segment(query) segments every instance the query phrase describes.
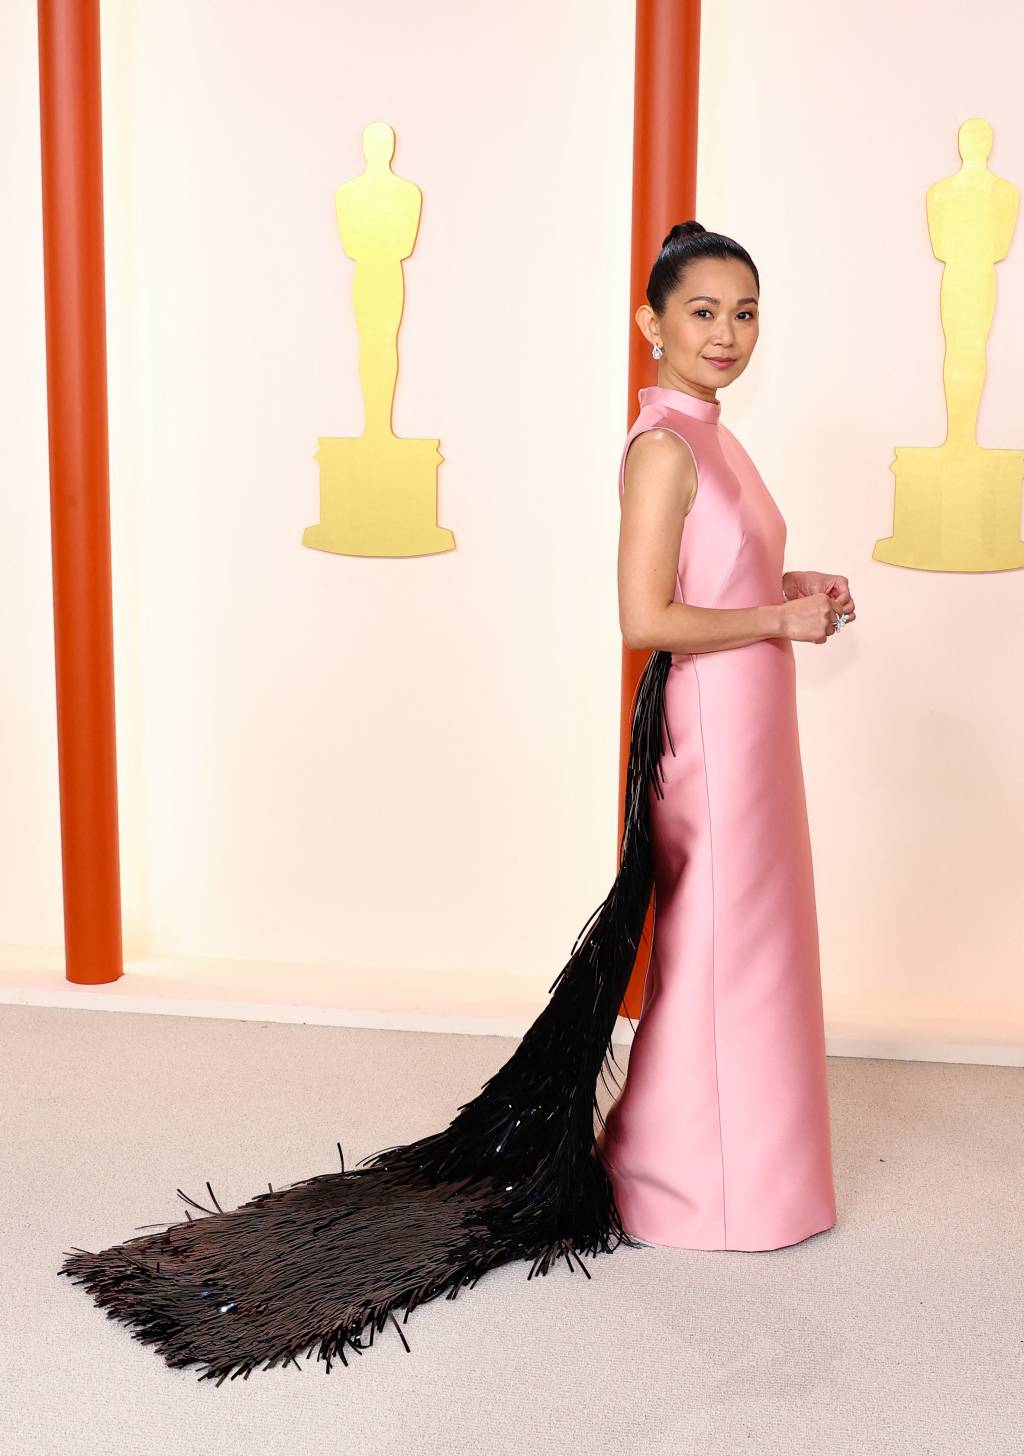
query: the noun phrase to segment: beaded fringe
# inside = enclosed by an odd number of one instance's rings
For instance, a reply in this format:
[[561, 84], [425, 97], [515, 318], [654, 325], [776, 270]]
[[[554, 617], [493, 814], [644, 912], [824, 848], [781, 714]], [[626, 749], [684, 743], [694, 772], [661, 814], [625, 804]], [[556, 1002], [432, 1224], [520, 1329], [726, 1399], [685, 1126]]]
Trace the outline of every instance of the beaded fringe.
[[186, 1205], [186, 1220], [94, 1253], [75, 1248], [60, 1269], [174, 1368], [196, 1364], [217, 1381], [294, 1362], [299, 1353], [348, 1365], [347, 1351], [362, 1354], [391, 1321], [409, 1351], [403, 1327], [415, 1306], [475, 1284], [485, 1272], [511, 1260], [530, 1259], [529, 1275], [544, 1274], [560, 1259], [591, 1277], [581, 1257], [637, 1244], [624, 1230], [596, 1143], [597, 1081], [615, 1061], [610, 1039], [636, 958], [654, 882], [648, 794], [662, 794], [663, 725], [673, 748], [663, 701], [670, 653], [656, 651], [646, 665], [633, 701], [624, 826], [618, 872], [609, 893], [581, 930], [568, 961], [549, 989], [549, 1000], [511, 1056], [442, 1132], [382, 1151], [347, 1170], [339, 1142], [341, 1169], [260, 1194], [234, 1210], [223, 1211], [207, 1182], [212, 1209], [176, 1190]]

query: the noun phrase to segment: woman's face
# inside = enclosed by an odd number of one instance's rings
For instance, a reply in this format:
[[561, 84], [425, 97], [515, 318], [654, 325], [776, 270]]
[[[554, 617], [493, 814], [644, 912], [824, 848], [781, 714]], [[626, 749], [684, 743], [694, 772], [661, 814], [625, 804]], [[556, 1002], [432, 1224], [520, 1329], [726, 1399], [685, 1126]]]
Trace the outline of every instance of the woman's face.
[[[758, 290], [748, 265], [736, 259], [703, 259], [689, 264], [668, 300], [664, 314], [659, 318], [646, 302], [636, 312], [636, 321], [650, 344], [659, 343], [664, 352], [659, 364], [659, 386], [680, 388], [704, 398], [713, 399], [718, 387], [733, 382], [746, 369], [758, 337]], [[723, 365], [712, 362], [717, 359], [728, 360]]]

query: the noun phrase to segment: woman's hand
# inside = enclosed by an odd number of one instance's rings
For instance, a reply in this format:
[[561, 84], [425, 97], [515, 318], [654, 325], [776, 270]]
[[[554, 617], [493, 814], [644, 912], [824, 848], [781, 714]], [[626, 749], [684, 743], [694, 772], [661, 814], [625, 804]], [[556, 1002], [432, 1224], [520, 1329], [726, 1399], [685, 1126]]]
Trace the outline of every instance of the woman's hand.
[[800, 597], [806, 597], [824, 593], [831, 598], [833, 609], [836, 613], [845, 613], [848, 621], [854, 620], [856, 615], [853, 600], [849, 590], [848, 580], [845, 576], [808, 571], [792, 571], [784, 573], [782, 580], [783, 593], [787, 601]]
[[808, 595], [794, 597], [775, 609], [779, 613], [780, 630], [777, 635], [796, 641], [823, 643], [835, 632], [836, 615], [833, 599], [828, 593], [819, 592]]

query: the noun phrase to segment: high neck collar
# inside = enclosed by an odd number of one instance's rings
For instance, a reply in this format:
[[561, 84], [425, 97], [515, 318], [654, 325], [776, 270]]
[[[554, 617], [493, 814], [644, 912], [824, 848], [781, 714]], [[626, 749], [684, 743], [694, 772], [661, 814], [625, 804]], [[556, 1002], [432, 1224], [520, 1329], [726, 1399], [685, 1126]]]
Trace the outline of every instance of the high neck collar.
[[697, 419], [712, 423], [718, 423], [721, 410], [720, 400], [709, 401], [701, 399], [682, 390], [659, 386], [640, 388], [638, 397], [641, 408], [649, 404], [658, 405], [688, 414]]

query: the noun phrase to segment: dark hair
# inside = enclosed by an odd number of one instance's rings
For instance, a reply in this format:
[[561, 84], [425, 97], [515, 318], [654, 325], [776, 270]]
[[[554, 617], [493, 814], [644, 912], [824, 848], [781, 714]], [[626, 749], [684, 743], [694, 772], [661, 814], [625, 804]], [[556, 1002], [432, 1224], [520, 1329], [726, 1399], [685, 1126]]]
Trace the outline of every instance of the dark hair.
[[738, 243], [725, 235], [708, 231], [696, 219], [675, 225], [665, 238], [651, 271], [646, 292], [648, 302], [657, 315], [663, 314], [670, 295], [679, 284], [688, 264], [703, 258], [736, 259], [746, 264], [753, 274], [759, 292], [759, 278], [757, 270], [748, 252]]

